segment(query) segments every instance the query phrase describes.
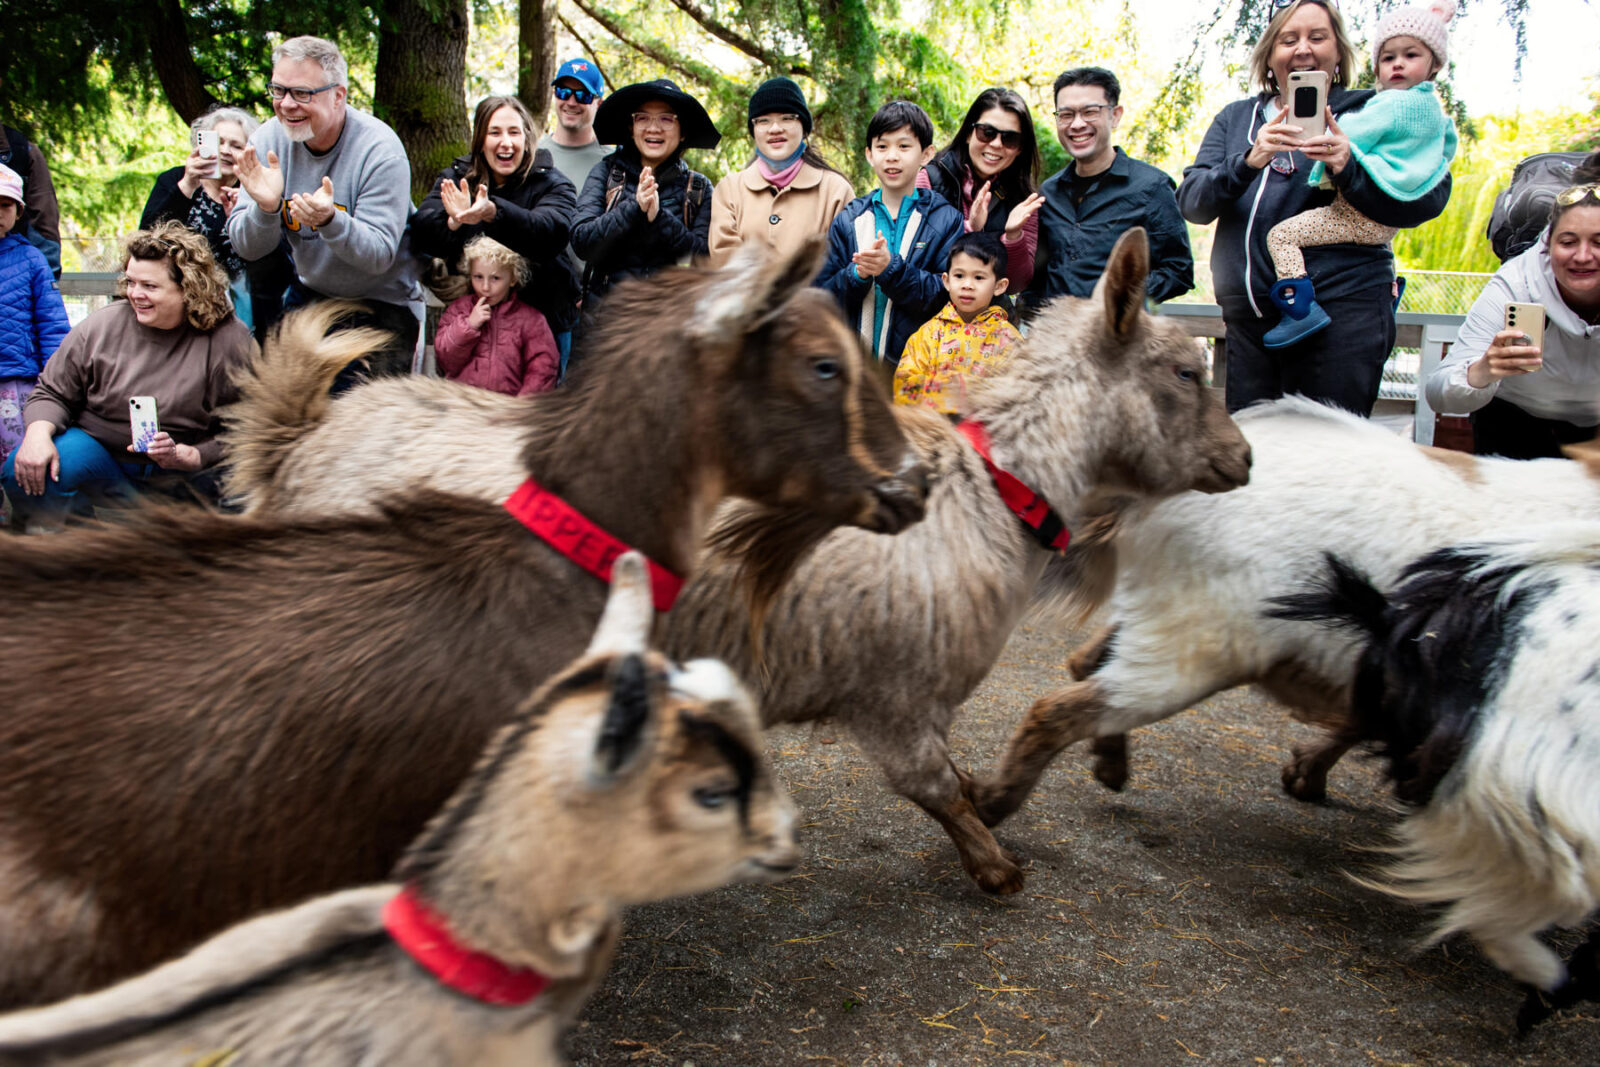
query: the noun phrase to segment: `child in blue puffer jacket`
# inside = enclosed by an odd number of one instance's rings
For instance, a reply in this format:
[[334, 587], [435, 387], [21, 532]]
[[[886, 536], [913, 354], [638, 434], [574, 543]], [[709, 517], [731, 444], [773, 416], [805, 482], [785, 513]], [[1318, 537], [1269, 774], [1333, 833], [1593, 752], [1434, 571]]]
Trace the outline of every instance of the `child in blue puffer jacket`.
[[22, 405], [34, 386], [47, 359], [52, 356], [70, 329], [62, 298], [44, 256], [22, 235], [14, 232], [22, 209], [24, 191], [22, 179], [10, 168], [0, 164], [0, 463], [20, 442], [23, 436]]

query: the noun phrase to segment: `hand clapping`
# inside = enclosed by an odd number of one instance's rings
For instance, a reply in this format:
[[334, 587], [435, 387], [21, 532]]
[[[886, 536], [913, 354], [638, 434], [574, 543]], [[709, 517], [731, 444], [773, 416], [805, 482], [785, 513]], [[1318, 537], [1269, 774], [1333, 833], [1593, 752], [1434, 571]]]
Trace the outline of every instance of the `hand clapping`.
[[497, 214], [497, 209], [489, 196], [487, 183], [479, 184], [475, 197], [464, 177], [456, 184], [447, 179], [442, 181], [440, 190], [441, 200], [448, 217], [447, 224], [452, 231], [466, 225], [476, 225], [493, 220]]
[[868, 249], [855, 253], [852, 257], [852, 261], [858, 274], [864, 279], [874, 277], [882, 273], [890, 265], [891, 257], [884, 235], [879, 234], [874, 242]]
[[247, 145], [237, 158], [236, 169], [241, 189], [265, 212], [276, 213], [283, 202], [284, 178], [277, 154], [269, 151], [265, 166], [258, 159], [254, 145]]
[[298, 193], [289, 199], [290, 217], [300, 224], [317, 228], [327, 225], [332, 219], [336, 211], [333, 196], [333, 187], [330, 176], [324, 175], [320, 187], [315, 191], [308, 193]]
[[642, 169], [636, 192], [635, 200], [639, 207], [645, 214], [648, 221], [653, 222], [659, 210], [659, 186], [651, 167], [646, 166]]

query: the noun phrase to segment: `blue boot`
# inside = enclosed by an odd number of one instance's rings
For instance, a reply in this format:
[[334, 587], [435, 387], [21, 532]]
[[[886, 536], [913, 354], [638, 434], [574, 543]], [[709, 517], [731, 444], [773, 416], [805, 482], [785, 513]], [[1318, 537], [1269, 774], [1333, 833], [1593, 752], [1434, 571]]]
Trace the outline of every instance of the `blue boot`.
[[1326, 327], [1331, 320], [1315, 299], [1313, 282], [1308, 277], [1278, 280], [1270, 291], [1271, 300], [1284, 312], [1281, 321], [1264, 335], [1263, 344], [1268, 350], [1291, 346], [1317, 333]]

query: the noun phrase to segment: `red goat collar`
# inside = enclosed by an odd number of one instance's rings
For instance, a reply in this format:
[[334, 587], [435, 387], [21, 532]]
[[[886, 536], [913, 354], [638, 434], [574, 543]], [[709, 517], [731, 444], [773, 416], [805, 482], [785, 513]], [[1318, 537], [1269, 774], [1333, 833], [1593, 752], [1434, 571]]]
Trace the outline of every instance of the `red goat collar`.
[[409, 956], [446, 986], [469, 997], [491, 1005], [511, 1007], [524, 1005], [536, 998], [550, 983], [550, 977], [530, 968], [512, 966], [491, 955], [470, 949], [457, 942], [440, 915], [418, 896], [413, 886], [406, 886], [384, 906], [382, 916], [385, 928], [393, 939]]
[[992, 458], [990, 438], [982, 422], [965, 419], [955, 427], [972, 445], [983, 460], [1003, 501], [1028, 529], [1032, 536], [1045, 548], [1060, 552], [1065, 550], [1070, 540], [1070, 532], [1064, 521], [1050, 506], [1047, 500], [1017, 478], [997, 465]]
[[[504, 502], [505, 508], [530, 530], [583, 569], [609, 583], [615, 559], [631, 547], [594, 523], [566, 501], [541, 486], [530, 477]], [[684, 579], [651, 560], [647, 559], [653, 602], [657, 611], [665, 612], [671, 608], [684, 583]]]

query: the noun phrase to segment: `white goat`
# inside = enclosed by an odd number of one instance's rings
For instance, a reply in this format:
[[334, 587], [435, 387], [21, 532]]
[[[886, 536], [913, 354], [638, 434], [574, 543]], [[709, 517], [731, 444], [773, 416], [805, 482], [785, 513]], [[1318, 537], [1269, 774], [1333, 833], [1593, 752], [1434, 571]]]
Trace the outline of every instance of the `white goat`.
[[645, 646], [655, 614], [642, 557], [632, 552], [617, 560], [613, 589], [588, 652], [534, 695], [489, 746], [477, 769], [411, 848], [394, 883], [347, 890], [235, 926], [172, 963], [103, 991], [0, 1018], [0, 1064], [148, 1065], [181, 1063], [547, 1064], [564, 1062], [558, 1043], [610, 962], [624, 906], [715, 888], [731, 881], [774, 879], [797, 865], [792, 806], [765, 761], [754, 702], [724, 664], [704, 659], [679, 668]]
[[1411, 444], [1369, 421], [1298, 398], [1251, 408], [1235, 418], [1251, 445], [1254, 461], [1249, 485], [1224, 495], [1189, 494], [1135, 505], [1123, 517], [1117, 540], [1117, 587], [1099, 617], [1108, 624], [1072, 657], [1077, 682], [1036, 702], [1013, 737], [996, 778], [981, 785], [980, 813], [991, 825], [1017, 810], [1058, 751], [1079, 740], [1096, 739], [1096, 776], [1111, 788], [1121, 788], [1128, 774], [1123, 734], [1180, 712], [1224, 689], [1254, 683], [1288, 706], [1297, 719], [1331, 728], [1336, 735], [1324, 745], [1298, 750], [1282, 773], [1285, 791], [1305, 801], [1324, 797], [1327, 771], [1351, 745], [1338, 734], [1348, 718], [1349, 686], [1359, 646], [1352, 638], [1309, 623], [1270, 618], [1264, 613], [1274, 598], [1293, 593], [1330, 551], [1353, 563], [1382, 589], [1391, 589], [1403, 565], [1431, 550], [1464, 539], [1493, 536], [1514, 526], [1581, 517], [1600, 520], [1600, 455], [1591, 448], [1576, 455], [1582, 462], [1480, 458]]
[[1475, 937], [1493, 963], [1534, 988], [1518, 1020], [1527, 1027], [1557, 1007], [1600, 996], [1595, 960], [1600, 934], [1579, 950], [1571, 977], [1558, 955], [1536, 938], [1546, 927], [1580, 925], [1600, 904], [1600, 801], [1592, 775], [1600, 757], [1600, 522], [1565, 523], [1514, 539], [1460, 544], [1434, 552], [1408, 567], [1388, 600], [1346, 563], [1332, 556], [1333, 575], [1318, 592], [1283, 598], [1276, 613], [1353, 632], [1367, 641], [1354, 680], [1350, 737], [1379, 745], [1399, 797], [1416, 808], [1397, 828], [1394, 864], [1368, 885], [1410, 901], [1447, 906], [1428, 944], [1463, 930]]

